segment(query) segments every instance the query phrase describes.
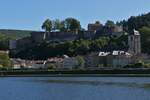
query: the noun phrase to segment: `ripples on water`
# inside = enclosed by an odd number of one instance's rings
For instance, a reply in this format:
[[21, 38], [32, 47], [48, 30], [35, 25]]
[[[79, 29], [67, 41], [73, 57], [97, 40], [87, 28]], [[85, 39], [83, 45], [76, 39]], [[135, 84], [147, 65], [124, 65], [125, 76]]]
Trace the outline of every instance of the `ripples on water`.
[[[141, 81], [133, 80], [127, 81], [129, 80], [123, 81], [124, 80], [119, 80], [120, 79], [128, 79], [124, 77], [123, 78], [119, 78], [118, 76], [118, 80], [119, 81], [113, 80], [109, 81], [109, 78], [107, 81], [107, 76], [106, 78], [105, 76], [106, 80], [103, 80], [103, 78], [97, 78], [97, 80], [92, 80], [93, 77], [85, 78], [81, 77], [83, 78], [77, 78], [71, 77], [73, 78], [67, 77], [69, 78], [64, 77], [66, 78], [58, 77], [60, 78], [56, 77], [54, 78], [52, 78], [48, 80], [39, 80], [41, 79], [37, 80], [30, 80], [36, 82], [50, 83], [48, 84], [52, 83], [55, 84], [53, 83], [60, 84], [66, 84], [81, 85], [86, 85], [99, 86], [97, 85], [101, 86], [105, 85], [112, 86], [110, 85], [115, 86], [124, 87], [139, 88], [150, 89], [150, 82], [142, 82], [142, 79]], [[112, 79], [117, 79], [113, 77], [112, 77]], [[84, 78], [83, 79], [83, 80], [80, 79]]]
[[148, 77], [144, 78], [144, 77], [135, 78], [137, 77], [18, 77], [20, 78], [15, 77], [12, 77], [8, 78], [0, 78], [0, 100], [150, 100], [150, 95], [149, 97], [150, 91], [150, 78]]

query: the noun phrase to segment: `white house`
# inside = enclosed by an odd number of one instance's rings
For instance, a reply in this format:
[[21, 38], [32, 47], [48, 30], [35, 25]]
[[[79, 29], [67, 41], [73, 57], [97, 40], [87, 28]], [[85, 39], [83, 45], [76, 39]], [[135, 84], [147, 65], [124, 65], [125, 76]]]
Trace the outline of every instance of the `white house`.
[[71, 57], [73, 58], [70, 57], [68, 58], [64, 58], [63, 65], [63, 69], [72, 69], [76, 67], [77, 63], [77, 61], [75, 57]]

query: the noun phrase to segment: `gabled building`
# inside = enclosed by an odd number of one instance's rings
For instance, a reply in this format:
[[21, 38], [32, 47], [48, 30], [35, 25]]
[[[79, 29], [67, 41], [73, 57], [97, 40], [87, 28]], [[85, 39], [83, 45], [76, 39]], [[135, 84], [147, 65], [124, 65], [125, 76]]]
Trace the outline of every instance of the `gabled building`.
[[121, 68], [132, 63], [133, 62], [132, 57], [133, 56], [129, 53], [124, 51], [115, 51], [111, 52], [103, 52], [95, 53], [97, 52], [93, 53], [89, 54], [90, 55], [85, 56], [85, 68], [99, 68], [97, 67], [102, 68], [108, 68], [106, 67], [111, 68]]
[[107, 57], [107, 67], [120, 68], [121, 68], [132, 63], [133, 63], [132, 56], [130, 53], [123, 51], [114, 51], [108, 55], [107, 55], [106, 59]]

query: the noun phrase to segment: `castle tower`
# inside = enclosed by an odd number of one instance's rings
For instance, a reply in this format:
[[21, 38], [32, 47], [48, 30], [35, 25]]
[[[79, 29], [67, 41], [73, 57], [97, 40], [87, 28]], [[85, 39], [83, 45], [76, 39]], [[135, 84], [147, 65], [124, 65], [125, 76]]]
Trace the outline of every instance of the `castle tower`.
[[128, 38], [129, 52], [134, 55], [142, 54], [141, 53], [141, 37], [139, 32], [135, 30], [133, 30], [128, 37]]

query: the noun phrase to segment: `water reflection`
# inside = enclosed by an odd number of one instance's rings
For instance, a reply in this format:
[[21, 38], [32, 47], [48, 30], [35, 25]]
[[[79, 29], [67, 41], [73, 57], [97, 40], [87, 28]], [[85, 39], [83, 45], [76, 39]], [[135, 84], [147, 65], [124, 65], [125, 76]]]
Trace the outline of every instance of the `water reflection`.
[[79, 80], [73, 79], [75, 80], [71, 79], [72, 80], [66, 79], [68, 80], [64, 79], [65, 80], [61, 79], [50, 79], [46, 80], [33, 80], [31, 81], [38, 82], [39, 82], [51, 84], [65, 84], [80, 85], [84, 85], [99, 86], [111, 86], [122, 87], [137, 88], [141, 88], [150, 90], [150, 84], [149, 82], [147, 83], [130, 82], [126, 82], [112, 81], [113, 80], [109, 81], [105, 81], [101, 80], [103, 81], [97, 80], [91, 80], [93, 81], [89, 80]]

